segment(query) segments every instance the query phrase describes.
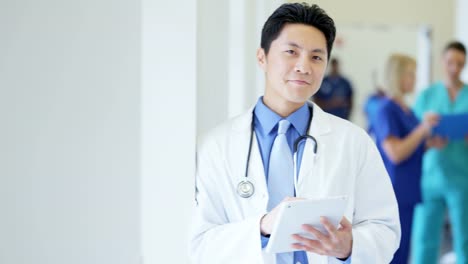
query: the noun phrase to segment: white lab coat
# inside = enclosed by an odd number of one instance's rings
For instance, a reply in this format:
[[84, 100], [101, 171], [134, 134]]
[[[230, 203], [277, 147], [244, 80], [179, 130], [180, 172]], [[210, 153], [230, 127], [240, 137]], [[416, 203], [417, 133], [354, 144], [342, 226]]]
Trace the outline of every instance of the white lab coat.
[[[249, 198], [241, 198], [236, 191], [237, 185], [244, 176], [251, 129], [252, 108], [246, 113], [234, 118], [215, 128], [199, 142], [197, 153], [196, 197], [197, 201], [194, 207], [193, 232], [191, 237], [190, 252], [192, 263], [201, 264], [245, 264], [276, 263], [274, 254], [268, 254], [261, 248], [260, 219], [267, 211], [268, 191], [260, 152], [254, 135], [248, 178], [255, 186], [255, 194]], [[314, 104], [314, 112], [310, 133], [318, 142], [318, 151], [314, 164], [313, 159], [313, 142], [307, 141], [305, 147], [298, 179], [297, 197], [318, 198], [342, 195], [348, 195], [348, 205], [344, 215], [353, 223], [353, 234], [352, 263], [375, 264], [389, 263], [399, 245], [401, 234], [397, 203], [388, 175], [375, 145], [366, 132], [349, 122], [326, 113]], [[309, 264], [341, 263], [336, 258], [307, 253]]]

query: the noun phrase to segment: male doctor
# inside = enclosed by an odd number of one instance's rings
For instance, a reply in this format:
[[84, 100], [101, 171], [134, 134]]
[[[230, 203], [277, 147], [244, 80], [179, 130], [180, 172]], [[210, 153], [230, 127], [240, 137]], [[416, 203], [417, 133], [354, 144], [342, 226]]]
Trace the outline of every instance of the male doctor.
[[[198, 146], [197, 154], [196, 203], [194, 210], [194, 223], [190, 249], [193, 263], [244, 264], [275, 263], [279, 264], [360, 263], [384, 264], [389, 263], [400, 242], [400, 229], [397, 205], [392, 187], [380, 156], [373, 142], [364, 131], [349, 122], [324, 112], [318, 106], [307, 101], [320, 87], [327, 65], [335, 36], [334, 21], [319, 6], [295, 3], [281, 5], [267, 20], [262, 30], [261, 45], [257, 53], [258, 64], [266, 74], [265, 93], [249, 111], [222, 124], [203, 137]], [[293, 246], [297, 251], [279, 254], [268, 254], [264, 250], [275, 222], [279, 204], [286, 199], [313, 198], [322, 198], [342, 195], [348, 196], [347, 209], [339, 227], [333, 226], [324, 216], [320, 220], [327, 232], [323, 233], [306, 224], [302, 226], [305, 232], [313, 233], [318, 239], [312, 240], [294, 234], [296, 242]], [[304, 141], [297, 150], [297, 176], [293, 173], [293, 143], [298, 137], [307, 133], [317, 140], [317, 145], [311, 140]]]

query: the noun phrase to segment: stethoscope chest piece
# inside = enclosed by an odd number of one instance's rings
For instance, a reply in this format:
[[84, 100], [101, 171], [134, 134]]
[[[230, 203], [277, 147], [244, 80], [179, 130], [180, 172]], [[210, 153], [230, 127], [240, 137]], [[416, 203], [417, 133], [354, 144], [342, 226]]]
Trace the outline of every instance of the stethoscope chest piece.
[[243, 198], [247, 198], [251, 197], [254, 193], [254, 186], [249, 180], [245, 179], [240, 182], [239, 183], [237, 187], [237, 192], [239, 196]]

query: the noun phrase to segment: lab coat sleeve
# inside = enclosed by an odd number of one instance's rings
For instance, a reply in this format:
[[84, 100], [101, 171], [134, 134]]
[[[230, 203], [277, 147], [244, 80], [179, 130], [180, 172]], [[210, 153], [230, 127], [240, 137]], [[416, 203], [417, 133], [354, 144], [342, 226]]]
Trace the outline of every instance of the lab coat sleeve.
[[352, 263], [376, 263], [380, 264], [389, 263], [392, 259], [395, 252], [399, 246], [401, 234], [397, 201], [388, 175], [386, 171], [378, 151], [372, 141], [368, 138], [361, 149], [361, 165], [357, 175], [355, 189], [355, 207], [353, 221], [353, 234]]
[[218, 181], [224, 171], [223, 162], [214, 159], [222, 159], [215, 146], [199, 149], [197, 156], [196, 195], [196, 201], [193, 214], [193, 222], [190, 249], [190, 256], [193, 264], [246, 263], [263, 263], [261, 243], [260, 224], [261, 215], [254, 216], [235, 222], [231, 222], [225, 211], [226, 206], [223, 201], [223, 191], [227, 186], [220, 186]]

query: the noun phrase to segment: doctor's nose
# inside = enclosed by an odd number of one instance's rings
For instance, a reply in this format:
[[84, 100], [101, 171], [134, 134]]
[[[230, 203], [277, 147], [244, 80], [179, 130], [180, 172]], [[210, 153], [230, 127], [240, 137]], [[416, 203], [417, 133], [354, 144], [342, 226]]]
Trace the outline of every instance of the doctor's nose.
[[311, 68], [309, 63], [307, 59], [305, 58], [299, 58], [295, 65], [295, 69], [294, 69], [296, 73], [309, 74], [311, 73]]

